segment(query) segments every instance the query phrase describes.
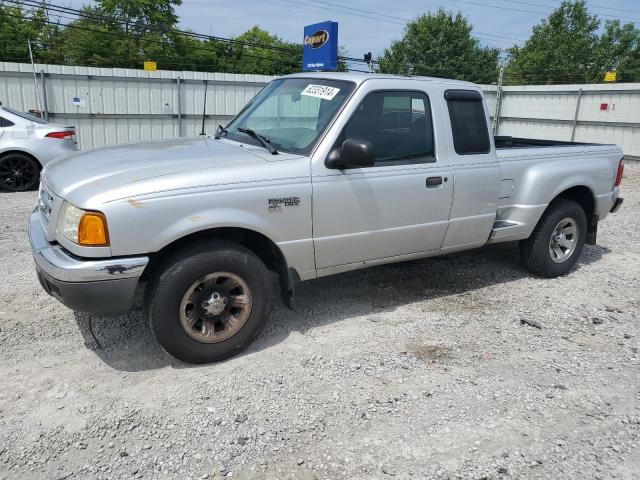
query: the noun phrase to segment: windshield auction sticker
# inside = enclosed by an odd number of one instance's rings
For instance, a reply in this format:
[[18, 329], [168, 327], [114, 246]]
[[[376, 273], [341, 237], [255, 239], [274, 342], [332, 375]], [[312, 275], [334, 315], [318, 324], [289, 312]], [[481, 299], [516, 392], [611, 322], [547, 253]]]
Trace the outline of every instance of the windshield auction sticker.
[[301, 95], [316, 97], [326, 100], [331, 100], [339, 93], [340, 89], [338, 88], [322, 85], [313, 84], [309, 84], [301, 93]]

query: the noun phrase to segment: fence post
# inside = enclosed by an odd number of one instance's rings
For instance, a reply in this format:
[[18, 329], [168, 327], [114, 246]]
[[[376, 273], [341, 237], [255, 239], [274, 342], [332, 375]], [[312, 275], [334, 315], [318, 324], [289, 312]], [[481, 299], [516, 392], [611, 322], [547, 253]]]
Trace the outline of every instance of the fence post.
[[493, 121], [492, 131], [494, 136], [498, 135], [501, 109], [502, 97], [503, 85], [504, 67], [500, 68], [498, 83], [496, 93], [496, 103], [494, 112]]
[[47, 121], [49, 120], [48, 97], [47, 94], [46, 82], [46, 79], [44, 70], [40, 70], [40, 73], [42, 84], [43, 110], [44, 116], [44, 120]]
[[574, 142], [575, 136], [578, 120], [580, 110], [582, 95], [583, 97], [583, 90], [584, 89], [580, 88], [578, 94], [576, 104], [576, 108], [574, 116], [573, 124], [572, 125], [571, 142]]
[[177, 76], [176, 80], [177, 88], [177, 107], [178, 129], [178, 137], [182, 137], [183, 128], [182, 127], [182, 116], [181, 93], [181, 78]]

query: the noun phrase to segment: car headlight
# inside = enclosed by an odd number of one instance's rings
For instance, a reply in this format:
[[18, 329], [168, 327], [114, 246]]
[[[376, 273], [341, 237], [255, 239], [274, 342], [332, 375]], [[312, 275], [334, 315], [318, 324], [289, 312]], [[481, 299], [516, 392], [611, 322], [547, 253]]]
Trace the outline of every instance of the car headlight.
[[59, 233], [69, 240], [79, 245], [86, 246], [109, 246], [109, 238], [106, 217], [100, 212], [90, 211], [86, 211], [76, 207], [65, 200], [61, 207], [58, 219], [57, 229]]

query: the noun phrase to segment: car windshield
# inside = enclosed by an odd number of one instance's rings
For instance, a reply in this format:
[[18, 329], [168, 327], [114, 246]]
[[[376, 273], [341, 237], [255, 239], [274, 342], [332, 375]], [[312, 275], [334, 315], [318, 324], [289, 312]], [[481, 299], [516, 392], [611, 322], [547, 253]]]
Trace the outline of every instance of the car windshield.
[[265, 87], [227, 126], [223, 134], [234, 140], [257, 145], [261, 145], [260, 141], [240, 129], [250, 130], [266, 138], [277, 150], [306, 155], [310, 153], [316, 141], [354, 88], [355, 84], [351, 82], [312, 78], [286, 78], [275, 80]]
[[27, 120], [35, 123], [44, 124], [49, 123], [44, 120], [28, 113], [23, 113], [7, 107], [3, 107], [1, 108], [12, 114]]

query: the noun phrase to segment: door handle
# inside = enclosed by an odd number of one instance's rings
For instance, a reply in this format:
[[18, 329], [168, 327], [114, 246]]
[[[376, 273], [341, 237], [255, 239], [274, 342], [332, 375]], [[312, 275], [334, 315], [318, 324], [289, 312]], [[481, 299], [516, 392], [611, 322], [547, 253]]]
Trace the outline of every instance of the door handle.
[[439, 176], [435, 177], [428, 177], [426, 180], [426, 187], [429, 188], [435, 188], [443, 184], [443, 178]]

